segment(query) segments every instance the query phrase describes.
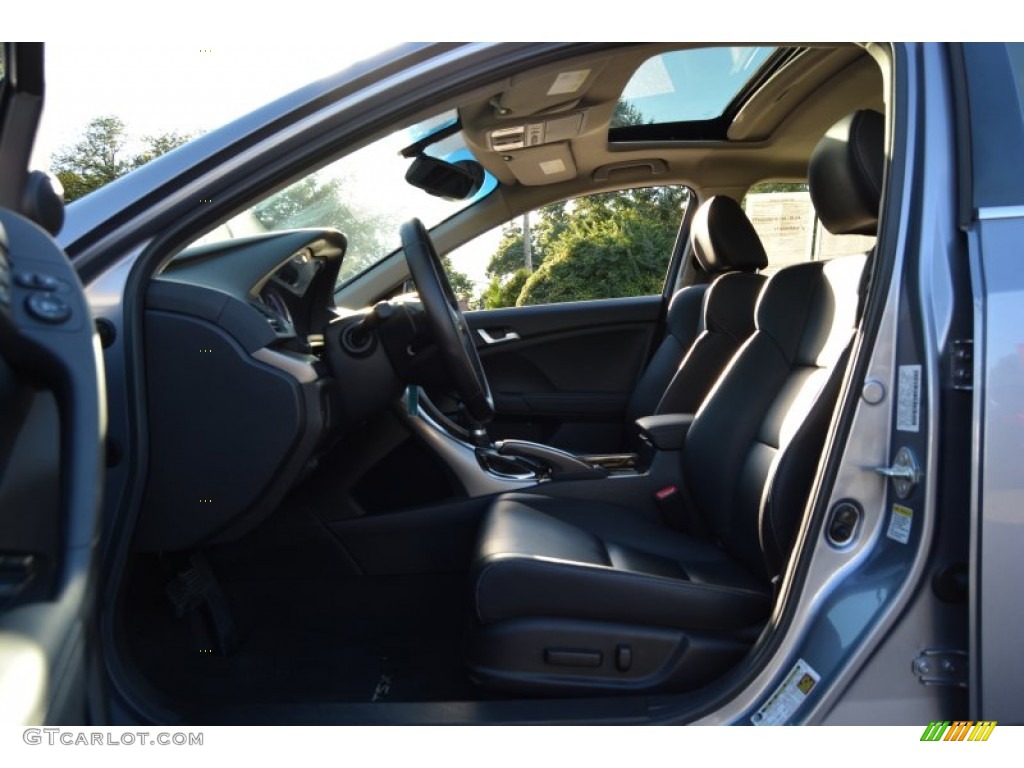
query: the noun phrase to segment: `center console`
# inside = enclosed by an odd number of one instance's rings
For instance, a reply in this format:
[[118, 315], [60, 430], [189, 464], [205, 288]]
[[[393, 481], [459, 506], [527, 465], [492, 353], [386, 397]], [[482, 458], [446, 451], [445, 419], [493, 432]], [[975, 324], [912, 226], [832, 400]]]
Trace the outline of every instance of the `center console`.
[[547, 495], [634, 505], [642, 498], [648, 498], [654, 506], [660, 506], [678, 494], [681, 449], [693, 418], [692, 414], [672, 414], [644, 417], [636, 421], [643, 449], [637, 454], [576, 455], [551, 446], [520, 440], [491, 441], [483, 429], [468, 431], [454, 424], [416, 388], [409, 388], [404, 399], [403, 414], [411, 430], [438, 454], [453, 471], [471, 497], [511, 491], [535, 491]]

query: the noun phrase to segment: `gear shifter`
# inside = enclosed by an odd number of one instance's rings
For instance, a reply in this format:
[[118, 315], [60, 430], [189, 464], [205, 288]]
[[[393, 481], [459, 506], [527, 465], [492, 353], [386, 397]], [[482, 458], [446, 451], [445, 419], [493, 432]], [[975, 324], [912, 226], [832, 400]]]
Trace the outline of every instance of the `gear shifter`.
[[496, 473], [514, 476], [533, 476], [539, 479], [579, 479], [603, 477], [608, 475], [608, 471], [602, 467], [592, 465], [567, 452], [548, 446], [523, 440], [506, 440], [496, 443], [492, 440], [485, 426], [471, 417], [462, 404], [458, 406], [464, 422], [469, 425], [468, 431], [479, 460], [483, 466]]
[[472, 444], [479, 449], [488, 449], [493, 448], [494, 444], [489, 435], [485, 427], [479, 426], [471, 429], [470, 433]]
[[461, 401], [458, 405], [458, 409], [464, 423], [468, 425], [468, 430], [472, 445], [479, 450], [489, 450], [494, 449], [494, 442], [490, 437], [485, 425], [473, 418]]

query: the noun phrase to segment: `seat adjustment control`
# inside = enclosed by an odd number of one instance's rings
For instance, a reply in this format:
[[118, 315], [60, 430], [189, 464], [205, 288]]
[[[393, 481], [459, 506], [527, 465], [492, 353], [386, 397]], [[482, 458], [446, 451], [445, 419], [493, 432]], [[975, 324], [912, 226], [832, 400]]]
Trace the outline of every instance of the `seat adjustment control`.
[[623, 672], [630, 670], [632, 663], [632, 650], [630, 645], [618, 645], [616, 649], [616, 669]]
[[550, 649], [545, 649], [545, 661], [548, 665], [574, 667], [600, 667], [603, 660], [602, 653], [598, 651], [569, 649]]

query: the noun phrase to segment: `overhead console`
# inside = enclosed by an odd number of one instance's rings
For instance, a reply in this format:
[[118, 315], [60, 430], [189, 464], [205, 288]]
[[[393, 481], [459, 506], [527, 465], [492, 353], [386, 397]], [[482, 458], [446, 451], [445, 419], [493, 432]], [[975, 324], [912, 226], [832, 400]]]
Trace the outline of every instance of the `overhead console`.
[[533, 186], [554, 183], [574, 178], [577, 170], [570, 146], [570, 140], [580, 135], [585, 118], [585, 113], [578, 112], [570, 115], [551, 118], [545, 120], [495, 128], [488, 132], [489, 141], [492, 151], [502, 154], [502, 158], [520, 183]]
[[551, 118], [542, 121], [525, 123], [491, 129], [488, 133], [492, 152], [508, 152], [541, 145], [565, 141], [577, 137], [580, 133], [584, 119], [584, 114], [580, 112], [571, 115]]
[[625, 45], [604, 59], [587, 58], [576, 63], [568, 62], [502, 82], [499, 92], [459, 109], [464, 138], [477, 158], [501, 182], [535, 186], [561, 183], [592, 174], [596, 166], [588, 166], [580, 158], [596, 156], [593, 149], [600, 148], [599, 155], [607, 146], [607, 129], [620, 94], [630, 74], [650, 53], [651, 47]]

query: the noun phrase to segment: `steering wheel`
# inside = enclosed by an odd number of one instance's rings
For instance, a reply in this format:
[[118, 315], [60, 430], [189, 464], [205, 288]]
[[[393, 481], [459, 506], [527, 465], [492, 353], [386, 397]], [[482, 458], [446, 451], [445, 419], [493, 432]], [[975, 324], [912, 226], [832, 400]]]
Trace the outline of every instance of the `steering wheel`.
[[420, 220], [415, 218], [401, 225], [400, 232], [402, 244], [411, 275], [416, 287], [430, 327], [456, 391], [470, 416], [480, 424], [486, 424], [494, 417], [494, 408], [492, 394], [471, 334], [429, 234]]

